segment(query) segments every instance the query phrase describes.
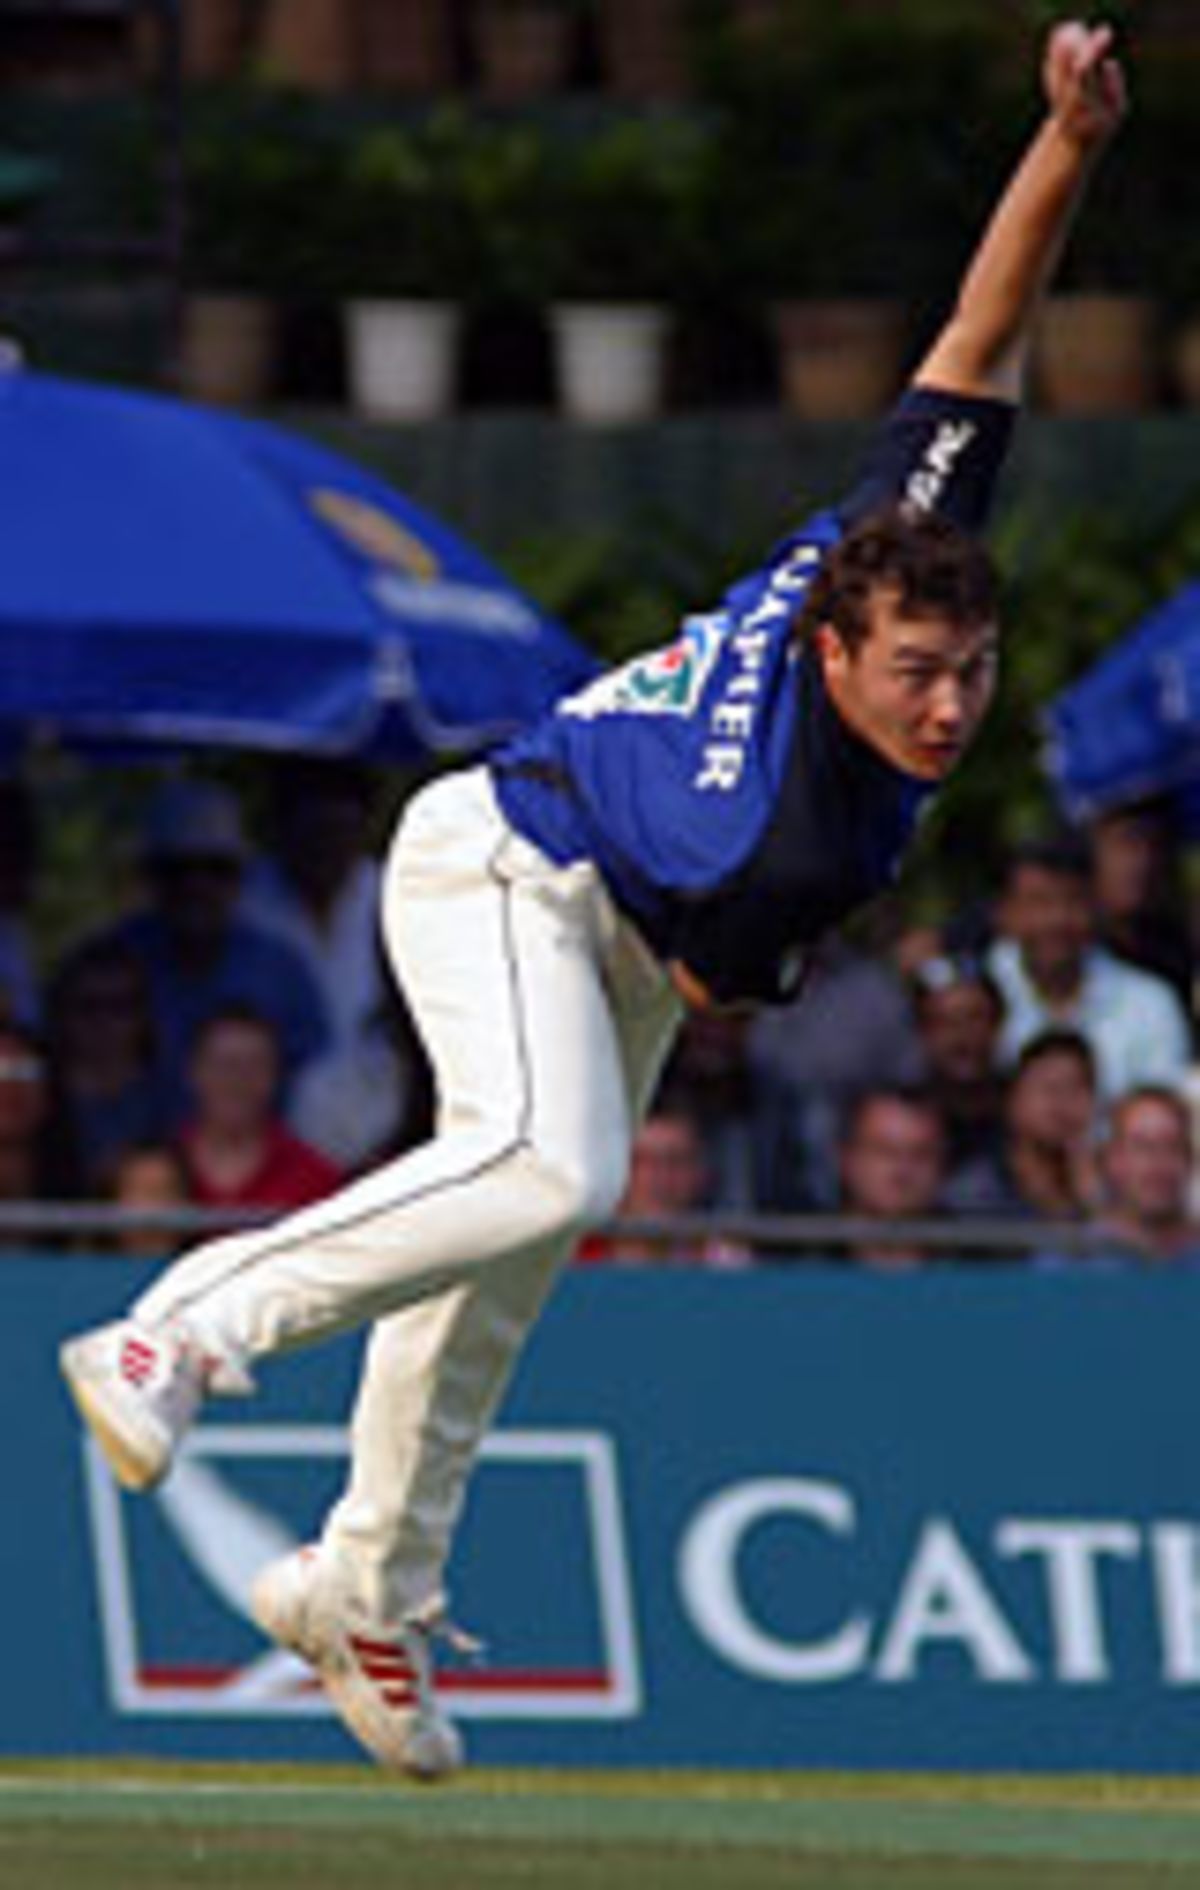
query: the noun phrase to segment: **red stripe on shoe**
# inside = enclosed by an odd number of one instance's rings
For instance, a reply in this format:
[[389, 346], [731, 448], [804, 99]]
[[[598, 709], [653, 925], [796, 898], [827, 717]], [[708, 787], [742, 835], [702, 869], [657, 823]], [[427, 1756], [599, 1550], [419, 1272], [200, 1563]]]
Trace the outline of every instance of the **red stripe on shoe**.
[[350, 1646], [359, 1654], [392, 1658], [406, 1658], [397, 1642], [389, 1640], [376, 1639], [358, 1634], [351, 1634], [347, 1637]]
[[366, 1661], [361, 1659], [357, 1663], [360, 1671], [372, 1680], [382, 1683], [412, 1683], [416, 1677], [412, 1668], [401, 1663], [388, 1663], [377, 1661]]

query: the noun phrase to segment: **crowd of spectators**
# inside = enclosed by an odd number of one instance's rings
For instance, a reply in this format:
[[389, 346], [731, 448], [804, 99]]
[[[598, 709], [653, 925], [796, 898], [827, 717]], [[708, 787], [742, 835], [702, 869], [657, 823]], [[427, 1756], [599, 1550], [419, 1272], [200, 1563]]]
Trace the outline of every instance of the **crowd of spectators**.
[[75, 936], [38, 977], [33, 915], [39, 864], [33, 797], [13, 778], [0, 787], [0, 914], [0, 1198], [7, 1241], [21, 1237], [23, 1203], [104, 1201], [132, 1210], [116, 1244], [131, 1252], [163, 1252], [172, 1213], [182, 1226], [190, 1209], [257, 1212], [302, 1206], [326, 1194], [345, 1177], [418, 1139], [430, 1121], [430, 1079], [398, 995], [384, 974], [378, 936], [378, 862], [370, 845], [370, 779], [350, 765], [291, 761], [279, 765], [265, 822], [270, 839], [252, 847], [240, 798], [227, 786], [191, 775], [170, 776], [149, 799], [135, 841], [137, 891], [129, 907]]
[[[1015, 850], [990, 901], [935, 928], [895, 926], [886, 946], [835, 941], [815, 964], [802, 997], [784, 1012], [696, 1014], [687, 1021], [636, 1145], [621, 1216], [640, 1231], [596, 1234], [581, 1245], [580, 1262], [748, 1267], [758, 1258], [745, 1217], [816, 1214], [843, 1233], [792, 1253], [876, 1270], [911, 1271], [945, 1257], [1021, 1259], [1040, 1268], [1188, 1265], [1200, 1260], [1200, 1191], [1193, 1151], [1193, 948], [1178, 845], [1160, 809], [1131, 806], [1099, 819], [1086, 834], [1058, 833]], [[252, 845], [244, 802], [227, 787], [191, 774], [172, 776], [149, 799], [136, 840], [138, 897], [44, 963], [34, 944], [39, 851], [34, 799], [17, 778], [0, 782], [0, 1200], [6, 1241], [20, 1238], [27, 1203], [110, 1201], [132, 1211], [113, 1243], [134, 1254], [175, 1245], [153, 1218], [198, 1208], [255, 1213], [301, 1206], [427, 1134], [433, 1109], [429, 1069], [380, 952], [371, 777], [347, 763], [280, 762], [257, 811], [263, 838]], [[656, 1231], [654, 1223], [709, 1214], [711, 1231]], [[929, 1240], [930, 1224], [954, 1228], [951, 1240]]]
[[[1178, 845], [1161, 808], [1138, 805], [1103, 816], [1085, 833], [1058, 831], [1015, 848], [986, 908], [952, 915], [941, 928], [899, 928], [888, 947], [867, 951], [842, 939], [832, 944], [791, 1009], [747, 1019], [701, 1019], [687, 1025], [663, 1091], [702, 1132], [686, 1193], [647, 1192], [644, 1161], [637, 1153], [623, 1212], [642, 1215], [705, 1208], [845, 1216], [845, 1237], [808, 1247], [811, 1256], [886, 1271], [907, 1271], [946, 1258], [1019, 1260], [1043, 1270], [1200, 1264], [1200, 1179], [1194, 1149], [1194, 1109], [1199, 1105], [1193, 1024], [1193, 948]], [[660, 1148], [665, 1116], [654, 1114], [638, 1139], [638, 1150]], [[648, 1257], [645, 1241], [632, 1250], [613, 1244], [612, 1259]], [[922, 1237], [932, 1222], [947, 1235], [934, 1244]]]

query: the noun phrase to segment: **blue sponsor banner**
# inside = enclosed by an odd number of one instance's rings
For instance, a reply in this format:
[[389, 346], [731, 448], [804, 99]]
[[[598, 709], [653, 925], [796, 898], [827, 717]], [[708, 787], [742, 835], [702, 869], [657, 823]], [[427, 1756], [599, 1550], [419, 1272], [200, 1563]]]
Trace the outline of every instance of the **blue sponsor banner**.
[[[1049, 1276], [978, 1268], [897, 1279], [783, 1268], [733, 1275], [580, 1272], [566, 1278], [536, 1334], [476, 1477], [453, 1573], [456, 1615], [488, 1640], [488, 1664], [451, 1670], [446, 1697], [483, 1762], [1192, 1771], [1200, 1689], [1200, 1486], [1194, 1382], [1200, 1279]], [[8, 1314], [0, 1336], [7, 1474], [0, 1593], [8, 1628], [0, 1748], [7, 1751], [345, 1757], [351, 1748], [298, 1663], [262, 1642], [245, 1615], [248, 1585], [262, 1561], [310, 1535], [342, 1480], [358, 1344], [344, 1340], [264, 1367], [259, 1397], [210, 1405], [172, 1479], [148, 1498], [121, 1495], [81, 1436], [54, 1369], [57, 1341], [123, 1305], [143, 1274], [124, 1260], [10, 1259], [0, 1269]]]

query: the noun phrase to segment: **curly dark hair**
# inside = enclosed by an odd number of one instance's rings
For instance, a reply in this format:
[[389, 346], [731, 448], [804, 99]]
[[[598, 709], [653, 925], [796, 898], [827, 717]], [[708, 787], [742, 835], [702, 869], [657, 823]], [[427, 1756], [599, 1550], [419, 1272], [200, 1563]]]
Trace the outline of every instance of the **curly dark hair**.
[[871, 599], [879, 591], [894, 593], [902, 616], [932, 616], [967, 628], [994, 622], [998, 611], [998, 579], [990, 554], [976, 539], [940, 515], [896, 508], [867, 515], [826, 555], [797, 618], [795, 634], [802, 642], [821, 624], [831, 624], [848, 650], [860, 647], [869, 632]]

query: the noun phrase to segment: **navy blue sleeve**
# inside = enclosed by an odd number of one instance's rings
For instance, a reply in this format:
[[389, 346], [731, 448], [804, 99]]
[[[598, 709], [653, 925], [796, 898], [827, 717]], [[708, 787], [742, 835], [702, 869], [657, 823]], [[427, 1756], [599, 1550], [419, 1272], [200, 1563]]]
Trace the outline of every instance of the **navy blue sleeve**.
[[847, 529], [869, 513], [897, 505], [941, 514], [968, 531], [980, 532], [986, 524], [997, 480], [1008, 448], [1017, 409], [1005, 400], [946, 392], [925, 385], [906, 391], [878, 432], [858, 482], [837, 508], [838, 518]]

